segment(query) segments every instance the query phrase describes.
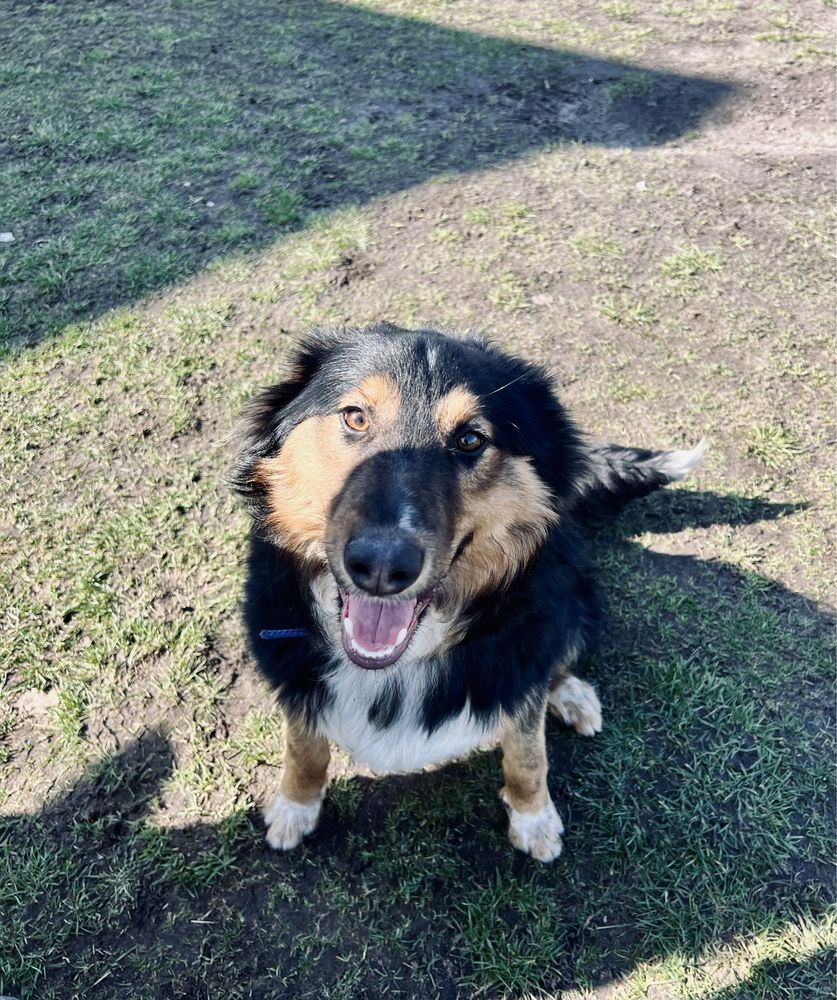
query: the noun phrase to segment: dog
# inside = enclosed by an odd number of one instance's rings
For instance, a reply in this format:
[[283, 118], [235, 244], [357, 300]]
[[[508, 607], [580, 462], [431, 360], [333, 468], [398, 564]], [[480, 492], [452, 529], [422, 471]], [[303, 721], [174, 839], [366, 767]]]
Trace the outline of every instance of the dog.
[[595, 584], [585, 554], [584, 521], [613, 515], [625, 503], [684, 476], [699, 464], [705, 447], [662, 452], [587, 443], [565, 411], [545, 370], [501, 352], [478, 335], [455, 336], [430, 329], [408, 330], [385, 324], [362, 329], [324, 329], [301, 342], [284, 381], [261, 392], [246, 409], [242, 444], [230, 481], [253, 515], [244, 611], [253, 657], [277, 693], [285, 718], [285, 750], [279, 793], [265, 816], [270, 846], [290, 850], [317, 826], [324, 797], [331, 742], [376, 773], [413, 771], [498, 744], [502, 747], [503, 789], [512, 845], [544, 863], [561, 853], [563, 824], [548, 791], [544, 717], [548, 710], [586, 737], [601, 731], [601, 707], [594, 688], [573, 673], [576, 662], [594, 647], [601, 625]]

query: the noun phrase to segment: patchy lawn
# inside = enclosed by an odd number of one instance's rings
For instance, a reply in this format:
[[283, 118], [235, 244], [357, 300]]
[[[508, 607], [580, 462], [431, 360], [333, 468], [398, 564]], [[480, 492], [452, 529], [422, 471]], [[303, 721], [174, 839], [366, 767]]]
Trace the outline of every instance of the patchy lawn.
[[[3, 485], [0, 635], [0, 993], [37, 999], [545, 996], [723, 1000], [833, 996], [833, 316], [832, 73], [829, 4], [697, 0], [693, 3], [571, 2], [140, 3], [10, 4], [0, 76], [5, 103], [0, 165], [0, 242], [0, 473]], [[254, 388], [277, 377], [294, 334], [310, 323], [381, 321], [482, 328], [505, 346], [552, 367], [576, 420], [594, 435], [651, 447], [711, 440], [705, 468], [688, 483], [636, 505], [594, 539], [610, 616], [605, 644], [586, 670], [601, 692], [607, 728], [592, 741], [550, 728], [551, 788], [569, 829], [564, 857], [545, 868], [507, 845], [496, 752], [428, 774], [372, 780], [338, 756], [321, 828], [298, 852], [278, 857], [264, 846], [259, 811], [273, 790], [282, 753], [282, 728], [246, 654], [237, 612], [246, 521], [223, 486], [235, 413]]]

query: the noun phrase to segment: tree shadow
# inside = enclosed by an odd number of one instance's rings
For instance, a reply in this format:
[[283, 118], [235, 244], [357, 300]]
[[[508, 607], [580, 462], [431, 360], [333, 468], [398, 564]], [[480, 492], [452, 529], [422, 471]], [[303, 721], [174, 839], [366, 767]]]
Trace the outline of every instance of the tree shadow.
[[[167, 739], [152, 732], [98, 763], [70, 792], [37, 813], [0, 821], [0, 866], [7, 859], [0, 897], [12, 934], [0, 944], [1, 989], [25, 996], [118, 996], [191, 997], [244, 981], [251, 997], [376, 995], [385, 979], [403, 996], [457, 997], [475, 986], [497, 996], [610, 984], [639, 964], [683, 956], [698, 964], [708, 949], [770, 931], [805, 914], [815, 920], [828, 912], [835, 892], [828, 848], [835, 810], [831, 786], [820, 772], [831, 767], [831, 616], [798, 594], [731, 566], [650, 552], [629, 540], [642, 526], [647, 503], [636, 505], [594, 540], [611, 607], [605, 644], [591, 668], [606, 707], [606, 730], [589, 742], [552, 724], [549, 731], [550, 784], [568, 827], [566, 852], [555, 866], [540, 865], [510, 849], [496, 792], [500, 779], [497, 751], [429, 773], [376, 779], [345, 775], [332, 783], [319, 829], [290, 855], [277, 855], [265, 847], [260, 817], [251, 813], [171, 831], [148, 825], [145, 813], [172, 768]], [[685, 490], [657, 494], [648, 518], [666, 530], [786, 516], [792, 507], [698, 493], [690, 513]], [[753, 990], [767, 977], [825, 991], [828, 961], [819, 955], [810, 961], [752, 971]], [[720, 997], [749, 996], [746, 983], [720, 992]]]
[[3, 79], [6, 110], [0, 152], [5, 228], [13, 230], [16, 242], [1, 247], [6, 263], [0, 271], [0, 336], [22, 345], [193, 274], [213, 259], [261, 247], [304, 224], [314, 211], [359, 204], [443, 174], [476, 171], [563, 141], [632, 148], [664, 143], [693, 128], [730, 91], [727, 83], [520, 43], [321, 0], [173, 5], [160, 1], [146, 4], [12, 5], [5, 24], [15, 62]]

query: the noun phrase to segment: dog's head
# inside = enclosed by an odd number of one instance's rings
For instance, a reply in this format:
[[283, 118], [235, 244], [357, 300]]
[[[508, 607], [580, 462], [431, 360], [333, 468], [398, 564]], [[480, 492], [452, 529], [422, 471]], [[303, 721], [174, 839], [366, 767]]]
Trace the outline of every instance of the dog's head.
[[246, 443], [233, 474], [233, 486], [247, 498], [263, 533], [297, 560], [304, 572], [334, 574], [342, 599], [341, 628], [345, 652], [360, 666], [372, 668], [393, 664], [403, 653], [429, 604], [460, 614], [478, 597], [502, 588], [523, 570], [557, 521], [577, 479], [582, 460], [578, 439], [543, 370], [506, 356], [477, 338], [455, 339], [430, 330], [407, 331], [385, 326], [320, 332], [299, 348], [287, 381], [263, 391], [250, 406]]

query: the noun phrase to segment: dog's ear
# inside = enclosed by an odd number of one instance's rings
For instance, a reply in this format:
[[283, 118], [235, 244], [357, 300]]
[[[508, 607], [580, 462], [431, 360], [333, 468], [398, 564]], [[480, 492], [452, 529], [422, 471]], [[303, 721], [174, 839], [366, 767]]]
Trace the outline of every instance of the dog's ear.
[[240, 419], [239, 452], [228, 481], [234, 491], [249, 501], [257, 501], [263, 489], [252, 477], [258, 461], [276, 454], [289, 430], [289, 411], [332, 353], [346, 338], [342, 330], [331, 331], [319, 331], [306, 337], [298, 346], [289, 362], [287, 376], [282, 382], [265, 388], [245, 407]]
[[517, 361], [507, 388], [498, 394], [499, 416], [502, 422], [506, 447], [514, 453], [529, 456], [539, 476], [547, 485], [557, 502], [562, 505], [573, 493], [576, 484], [586, 468], [586, 458], [581, 436], [559, 398], [553, 377], [542, 367]]

